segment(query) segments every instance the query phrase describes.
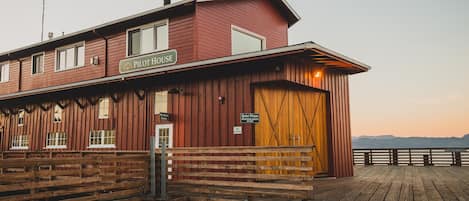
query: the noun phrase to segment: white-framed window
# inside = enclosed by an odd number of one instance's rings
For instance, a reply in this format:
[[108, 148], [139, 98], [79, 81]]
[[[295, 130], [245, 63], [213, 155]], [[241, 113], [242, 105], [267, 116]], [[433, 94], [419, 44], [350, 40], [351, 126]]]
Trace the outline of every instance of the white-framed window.
[[62, 117], [63, 111], [62, 107], [60, 107], [57, 103], [54, 107], [53, 121], [54, 123], [58, 123], [62, 122]]
[[101, 119], [108, 119], [109, 117], [109, 98], [105, 97], [107, 98], [101, 98], [99, 99], [98, 110], [98, 118]]
[[37, 53], [39, 54], [32, 55], [32, 63], [31, 61], [32, 69], [32, 75], [39, 74], [44, 72], [44, 53]]
[[16, 150], [20, 149], [21, 150], [28, 149], [29, 145], [29, 136], [27, 135], [15, 135], [17, 136], [13, 136], [12, 142], [11, 149]]
[[89, 141], [89, 148], [115, 148], [115, 131], [113, 130], [95, 130], [97, 131], [92, 131], [90, 132]]
[[46, 148], [51, 149], [63, 149], [67, 147], [67, 136], [65, 132], [52, 132], [47, 134], [46, 144]]
[[56, 49], [56, 60], [55, 71], [62, 71], [80, 67], [83, 67], [85, 63], [85, 42], [81, 42], [70, 46], [63, 47]]
[[160, 92], [156, 92], [155, 95], [155, 114], [166, 113], [168, 112], [168, 91], [162, 91]]
[[261, 51], [265, 49], [266, 47], [266, 39], [265, 37], [255, 33], [239, 27], [232, 25], [231, 30], [232, 35], [231, 36], [232, 55], [251, 52]]
[[152, 52], [165, 50], [169, 48], [169, 38], [168, 19], [157, 22], [145, 25], [127, 30], [127, 56], [133, 56], [150, 53]]
[[9, 80], [10, 75], [9, 77], [10, 72], [9, 63], [0, 63], [0, 83], [6, 82], [10, 81]]
[[18, 113], [18, 120], [17, 118], [18, 122], [18, 126], [23, 126], [25, 121], [25, 111], [23, 110], [19, 110]]

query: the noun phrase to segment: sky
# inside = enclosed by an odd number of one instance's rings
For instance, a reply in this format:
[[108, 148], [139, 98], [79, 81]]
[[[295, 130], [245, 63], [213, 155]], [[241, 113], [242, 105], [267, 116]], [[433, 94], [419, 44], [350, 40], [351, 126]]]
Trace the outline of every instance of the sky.
[[[350, 89], [352, 128], [352, 136], [367, 135], [426, 136], [436, 137], [459, 136], [469, 133], [469, 1], [465, 0], [332, 0], [325, 1], [311, 0], [289, 0], [290, 5], [301, 15], [302, 20], [289, 29], [289, 43], [293, 44], [311, 41], [373, 66], [370, 72], [350, 76]], [[45, 33], [54, 32], [56, 36], [62, 33], [70, 33], [163, 5], [161, 0], [46, 0]], [[0, 33], [0, 52], [6, 51], [40, 41], [42, 0], [1, 0], [0, 24], [5, 28]]]

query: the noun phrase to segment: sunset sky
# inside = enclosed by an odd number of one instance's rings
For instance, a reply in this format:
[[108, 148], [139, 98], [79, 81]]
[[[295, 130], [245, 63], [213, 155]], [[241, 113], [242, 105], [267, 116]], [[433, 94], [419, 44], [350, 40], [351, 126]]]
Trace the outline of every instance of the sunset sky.
[[[469, 132], [469, 0], [352, 0], [330, 0], [326, 1], [308, 0], [288, 0], [303, 19], [290, 29], [290, 44], [312, 41], [361, 61], [373, 67], [369, 73], [350, 76], [352, 131], [353, 135], [376, 135], [391, 134], [399, 136], [461, 136]], [[47, 0], [45, 32], [69, 33], [160, 6], [162, 0]], [[41, 0], [3, 0], [0, 15], [0, 25], [9, 29], [2, 29], [0, 36], [0, 53], [39, 41], [41, 30]]]

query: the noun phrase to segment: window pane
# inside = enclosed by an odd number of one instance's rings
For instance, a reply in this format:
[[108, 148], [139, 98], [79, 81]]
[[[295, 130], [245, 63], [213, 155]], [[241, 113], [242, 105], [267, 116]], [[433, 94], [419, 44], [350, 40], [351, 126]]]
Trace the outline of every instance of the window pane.
[[75, 48], [70, 48], [66, 50], [66, 69], [73, 68], [75, 65]]
[[55, 105], [54, 110], [54, 122], [61, 122], [62, 120], [62, 112], [63, 112], [61, 107], [59, 105]]
[[140, 31], [138, 30], [133, 31], [129, 32], [129, 55], [136, 55], [140, 54]]
[[99, 101], [99, 118], [103, 119], [104, 118], [108, 118], [109, 116], [109, 98], [101, 98]]
[[237, 54], [251, 52], [257, 51], [261, 51], [263, 46], [262, 43], [263, 43], [262, 39], [246, 34], [236, 30], [232, 30], [232, 54]]
[[58, 61], [57, 70], [64, 70], [66, 65], [66, 51], [64, 50], [60, 51], [59, 52], [59, 56]]
[[85, 59], [84, 56], [85, 58], [85, 53], [84, 46], [80, 46], [76, 48], [77, 50], [77, 57], [76, 55], [77, 61], [76, 66], [84, 66]]
[[155, 95], [155, 114], [166, 113], [167, 113], [168, 105], [168, 92], [166, 91], [162, 91], [164, 92], [156, 92]]
[[160, 50], [164, 50], [169, 48], [168, 41], [168, 27], [165, 23], [165, 25], [159, 26], [157, 26], [157, 43], [156, 41], [157, 48], [155, 49]]
[[143, 54], [151, 52], [155, 50], [154, 43], [154, 29], [152, 26], [151, 28], [143, 29], [142, 29], [141, 33], [142, 37], [141, 48], [141, 54]]
[[44, 55], [40, 54], [42, 55], [39, 55], [33, 56], [33, 66], [32, 73], [34, 74], [41, 73], [43, 72], [44, 64], [44, 58], [43, 60]]

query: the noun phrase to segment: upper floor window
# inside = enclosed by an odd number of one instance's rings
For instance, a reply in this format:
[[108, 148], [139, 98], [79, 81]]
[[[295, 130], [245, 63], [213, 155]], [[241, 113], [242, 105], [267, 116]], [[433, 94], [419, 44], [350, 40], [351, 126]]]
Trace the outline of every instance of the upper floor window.
[[19, 110], [18, 115], [18, 124], [19, 126], [23, 126], [24, 124], [25, 111], [23, 110]]
[[73, 45], [57, 49], [56, 54], [56, 71], [61, 71], [80, 67], [84, 66], [85, 60], [85, 51], [84, 42]]
[[17, 136], [13, 136], [12, 144], [11, 149], [28, 149], [29, 143], [29, 136], [27, 135], [15, 135]]
[[53, 121], [55, 123], [60, 123], [62, 120], [62, 116], [63, 110], [57, 103], [57, 106], [56, 104], [54, 108]]
[[9, 80], [9, 64], [7, 63], [3, 63], [5, 64], [0, 64], [0, 82], [8, 82]]
[[167, 113], [168, 109], [168, 93], [167, 91], [163, 91], [161, 92], [156, 92], [155, 95], [155, 114], [166, 113]]
[[234, 26], [232, 26], [232, 38], [231, 42], [232, 48], [232, 55], [250, 52], [260, 51], [265, 49], [266, 47], [266, 38], [257, 34], [241, 28]]
[[168, 35], [168, 20], [164, 20], [159, 22], [146, 25], [128, 30], [127, 35], [127, 46], [128, 56], [132, 56], [149, 53], [157, 51], [165, 50], [169, 48]]
[[99, 112], [98, 110], [99, 115], [99, 119], [105, 119], [109, 118], [109, 98], [100, 98], [99, 101]]
[[32, 74], [36, 74], [43, 73], [44, 71], [44, 53], [40, 53], [32, 56]]

